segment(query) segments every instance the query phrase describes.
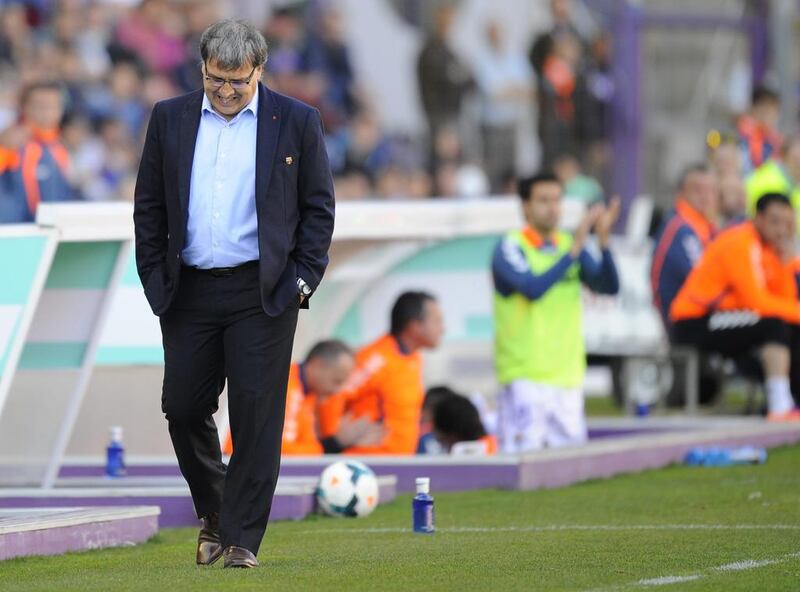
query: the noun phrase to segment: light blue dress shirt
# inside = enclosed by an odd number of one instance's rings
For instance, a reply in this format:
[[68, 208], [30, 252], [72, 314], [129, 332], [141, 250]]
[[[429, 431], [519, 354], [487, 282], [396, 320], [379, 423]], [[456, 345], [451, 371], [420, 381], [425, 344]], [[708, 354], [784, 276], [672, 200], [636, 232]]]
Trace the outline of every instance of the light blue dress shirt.
[[235, 266], [259, 258], [258, 231], [255, 197], [255, 162], [258, 107], [258, 92], [250, 103], [229, 122], [214, 110], [208, 98], [204, 94], [191, 174], [186, 240], [182, 255], [185, 264], [204, 269]]

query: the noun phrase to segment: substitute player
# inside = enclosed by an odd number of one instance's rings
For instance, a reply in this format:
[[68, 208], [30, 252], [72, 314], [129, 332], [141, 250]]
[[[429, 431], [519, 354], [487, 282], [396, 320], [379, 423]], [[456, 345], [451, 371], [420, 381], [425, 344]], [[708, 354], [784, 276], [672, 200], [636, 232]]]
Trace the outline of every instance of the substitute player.
[[[305, 361], [291, 364], [286, 401], [286, 407], [281, 450], [281, 455], [316, 455], [339, 451], [344, 446], [376, 444], [383, 437], [383, 430], [380, 424], [372, 422], [364, 418], [355, 420], [349, 417], [343, 417], [336, 435], [320, 440], [315, 415], [316, 401], [323, 401], [343, 388], [355, 367], [354, 353], [346, 344], [338, 340], [320, 341], [310, 349]], [[222, 451], [230, 456], [233, 450], [229, 431]]]
[[732, 357], [751, 352], [759, 352], [764, 368], [769, 419], [773, 421], [799, 421], [800, 417], [791, 393], [800, 394], [800, 356], [797, 345], [800, 322], [800, 305], [794, 273], [794, 244], [796, 229], [795, 213], [787, 195], [768, 193], [757, 201], [755, 218], [725, 231], [712, 242], [671, 305], [672, 341]]
[[[610, 231], [619, 214], [619, 201], [616, 197], [609, 208], [599, 205], [589, 210], [573, 236], [558, 230], [563, 189], [557, 178], [548, 172], [519, 181], [518, 188], [527, 227], [507, 233], [495, 250], [491, 267], [494, 281], [495, 365], [503, 390], [498, 400], [498, 432], [501, 450], [510, 453], [582, 443], [587, 439], [582, 386], [586, 367], [582, 321], [581, 283], [598, 293], [615, 294], [619, 287], [617, 272], [609, 248]], [[598, 262], [583, 247], [592, 227], [596, 233], [603, 256]]]
[[424, 397], [421, 350], [437, 347], [443, 334], [443, 314], [434, 296], [424, 292], [405, 292], [399, 296], [391, 310], [391, 331], [360, 350], [356, 356], [356, 368], [345, 390], [318, 406], [319, 419], [322, 436], [328, 437], [340, 431], [342, 419], [349, 415], [356, 419], [363, 418], [383, 424], [384, 435], [380, 442], [372, 445], [344, 446], [342, 452], [354, 454], [384, 454], [413, 455], [417, 448], [420, 431], [420, 418]]

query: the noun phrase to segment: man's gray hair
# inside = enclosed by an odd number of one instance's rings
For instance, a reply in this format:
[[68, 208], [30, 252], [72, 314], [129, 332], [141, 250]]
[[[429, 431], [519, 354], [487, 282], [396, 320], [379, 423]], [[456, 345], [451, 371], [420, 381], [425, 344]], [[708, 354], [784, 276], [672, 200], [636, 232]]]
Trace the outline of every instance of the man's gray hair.
[[266, 41], [260, 31], [247, 21], [228, 19], [212, 25], [203, 32], [200, 41], [200, 50], [202, 61], [207, 64], [209, 60], [214, 60], [221, 70], [237, 70], [244, 66], [255, 67], [263, 65], [266, 61], [268, 56], [268, 47]]

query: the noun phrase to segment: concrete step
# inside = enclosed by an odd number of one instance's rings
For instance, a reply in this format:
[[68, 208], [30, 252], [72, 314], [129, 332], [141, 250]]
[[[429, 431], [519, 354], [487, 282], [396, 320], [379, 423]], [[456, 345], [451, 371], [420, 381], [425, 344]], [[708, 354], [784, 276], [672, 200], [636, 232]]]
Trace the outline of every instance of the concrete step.
[[103, 507], [43, 508], [32, 507], [0, 508], [0, 560], [32, 555], [54, 555], [69, 552], [120, 546], [131, 546], [145, 541], [158, 532], [159, 506], [121, 506], [111, 508]]
[[[159, 526], [166, 527], [197, 526], [198, 522], [188, 487], [182, 477], [157, 477], [136, 476], [111, 479], [100, 477], [61, 477], [53, 489], [27, 488], [12, 488], [0, 489], [0, 508], [37, 508], [98, 506], [107, 507], [137, 505], [157, 506], [160, 510]], [[277, 485], [270, 516], [270, 520], [300, 520], [315, 510], [314, 492], [318, 478], [314, 476], [280, 477]], [[380, 503], [391, 502], [395, 498], [397, 479], [393, 475], [385, 475], [378, 478]]]

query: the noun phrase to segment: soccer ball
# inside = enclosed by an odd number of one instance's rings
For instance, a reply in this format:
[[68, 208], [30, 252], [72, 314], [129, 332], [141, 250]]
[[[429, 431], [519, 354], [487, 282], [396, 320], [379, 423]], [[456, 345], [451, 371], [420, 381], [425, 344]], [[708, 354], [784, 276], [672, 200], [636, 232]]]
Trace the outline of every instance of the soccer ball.
[[326, 514], [331, 516], [364, 517], [370, 514], [377, 505], [379, 494], [377, 478], [371, 469], [361, 462], [353, 460], [335, 462], [323, 470], [316, 491], [316, 497], [319, 508]]

